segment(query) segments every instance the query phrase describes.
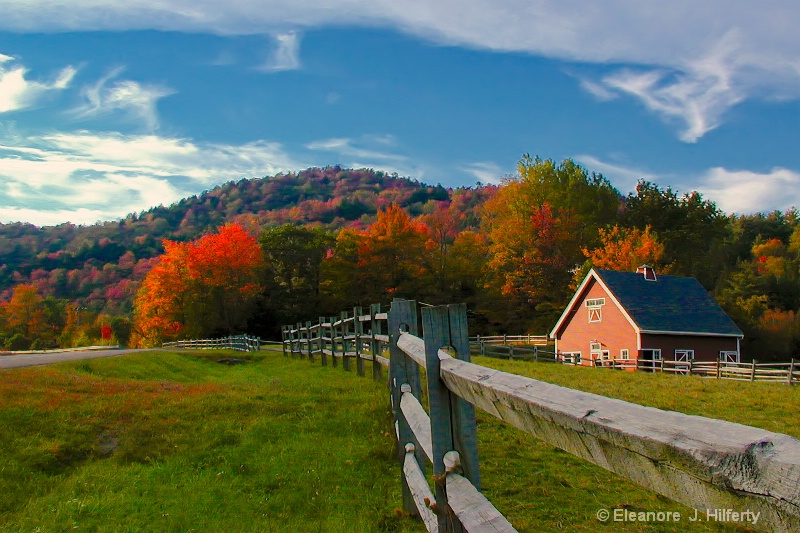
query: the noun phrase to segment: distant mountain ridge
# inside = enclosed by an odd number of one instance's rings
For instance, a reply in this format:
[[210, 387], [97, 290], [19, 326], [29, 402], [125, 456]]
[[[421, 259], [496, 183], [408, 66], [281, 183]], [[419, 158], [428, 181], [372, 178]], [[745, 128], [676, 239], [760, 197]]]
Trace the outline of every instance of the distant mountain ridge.
[[[227, 222], [241, 222], [249, 226], [267, 227], [287, 223], [316, 225], [333, 230], [348, 226], [362, 227], [370, 224], [379, 208], [395, 203], [416, 215], [423, 213], [428, 202], [450, 201], [455, 191], [439, 186], [431, 186], [409, 179], [370, 169], [349, 169], [333, 166], [226, 183], [202, 194], [184, 199], [167, 207], [159, 206], [121, 219], [88, 226], [77, 226], [71, 223], [42, 227], [24, 223], [0, 224], [0, 300], [8, 299], [13, 286], [22, 283], [34, 283], [41, 295], [80, 301], [94, 310], [118, 314], [130, 313], [131, 299], [139, 283], [163, 249], [162, 239], [191, 240]], [[478, 197], [470, 203], [481, 202]]]

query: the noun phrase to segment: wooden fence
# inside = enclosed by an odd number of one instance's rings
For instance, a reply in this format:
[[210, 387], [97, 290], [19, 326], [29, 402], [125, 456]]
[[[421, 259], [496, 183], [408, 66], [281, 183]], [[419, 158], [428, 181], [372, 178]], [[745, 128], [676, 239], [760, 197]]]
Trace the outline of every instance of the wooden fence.
[[170, 347], [196, 349], [231, 349], [245, 352], [260, 351], [262, 342], [259, 338], [242, 335], [211, 339], [183, 340], [163, 343], [162, 347]]
[[[743, 381], [756, 381], [780, 383], [791, 385], [800, 383], [800, 360], [793, 359], [789, 362], [779, 363], [759, 363], [755, 361], [748, 363], [739, 363], [721, 360], [711, 361], [686, 361], [627, 359], [593, 360], [591, 366], [623, 370], [668, 373], [686, 375], [695, 375], [710, 378]], [[492, 337], [475, 337], [470, 340], [470, 345], [474, 353], [495, 358], [527, 360], [537, 362], [553, 362], [571, 365], [576, 363], [573, 359], [554, 352], [545, 350], [534, 344], [542, 337], [536, 336], [494, 336]], [[527, 343], [526, 338], [538, 339], [531, 342], [532, 346]]]
[[[363, 376], [363, 360], [373, 360], [373, 376], [382, 379], [380, 369], [388, 364], [391, 401], [395, 415], [405, 510], [421, 517], [430, 532], [515, 532], [513, 526], [481, 495], [474, 406], [548, 443], [605, 468], [665, 496], [700, 511], [719, 510], [729, 513], [758, 513], [759, 519], [753, 526], [764, 531], [800, 532], [800, 441], [789, 436], [739, 424], [656, 409], [562, 387], [471, 364], [464, 305], [422, 308], [422, 338], [419, 333], [416, 303], [396, 300], [387, 314], [374, 306], [367, 315], [356, 309], [353, 314], [283, 328], [284, 354], [336, 362], [341, 359], [346, 370], [353, 360]], [[434, 488], [429, 486], [424, 473], [427, 460], [433, 464]], [[427, 393], [430, 415], [421, 407], [423, 393]], [[427, 373], [425, 392], [421, 388], [420, 368]], [[390, 358], [382, 357], [387, 344]]]

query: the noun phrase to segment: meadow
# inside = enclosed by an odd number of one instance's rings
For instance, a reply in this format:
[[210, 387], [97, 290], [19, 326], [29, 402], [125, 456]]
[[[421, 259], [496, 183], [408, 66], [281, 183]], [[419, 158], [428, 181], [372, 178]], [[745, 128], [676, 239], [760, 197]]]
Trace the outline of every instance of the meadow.
[[[424, 531], [422, 525], [401, 513], [400, 471], [396, 463], [386, 385], [345, 371], [267, 351], [245, 357], [245, 364], [230, 366], [215, 362], [232, 356], [232, 352], [155, 351], [121, 357], [0, 372], [0, 492], [0, 531], [86, 531], [109, 532], [177, 531], [340, 532]], [[537, 440], [479, 412], [479, 446], [484, 493], [520, 532], [557, 531], [745, 531], [734, 526], [711, 522], [653, 523], [602, 523], [595, 516], [599, 509], [679, 512], [686, 518], [694, 512]], [[677, 376], [650, 375], [476, 358], [479, 364], [662, 408], [727, 419], [799, 436], [795, 414], [800, 406], [800, 389], [771, 384], [722, 382]]]

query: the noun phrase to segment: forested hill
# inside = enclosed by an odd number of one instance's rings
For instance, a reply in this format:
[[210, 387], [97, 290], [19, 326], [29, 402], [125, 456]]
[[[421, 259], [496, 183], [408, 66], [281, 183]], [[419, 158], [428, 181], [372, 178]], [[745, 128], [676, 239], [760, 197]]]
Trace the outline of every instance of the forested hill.
[[420, 214], [434, 202], [448, 200], [455, 195], [460, 198], [464, 210], [469, 211], [485, 197], [479, 189], [448, 190], [440, 186], [428, 186], [412, 180], [369, 169], [351, 170], [336, 166], [228, 183], [200, 195], [187, 198], [167, 207], [161, 206], [118, 220], [83, 227], [67, 223], [55, 226], [39, 227], [29, 224], [0, 224], [0, 301], [7, 300], [13, 287], [22, 283], [33, 283], [41, 295], [77, 301], [94, 311], [122, 314], [129, 312], [133, 292], [157, 256], [163, 252], [162, 239], [191, 240], [227, 222], [237, 221], [247, 225], [267, 227], [289, 222], [316, 225], [331, 229], [370, 224], [379, 208], [396, 203], [412, 214]]

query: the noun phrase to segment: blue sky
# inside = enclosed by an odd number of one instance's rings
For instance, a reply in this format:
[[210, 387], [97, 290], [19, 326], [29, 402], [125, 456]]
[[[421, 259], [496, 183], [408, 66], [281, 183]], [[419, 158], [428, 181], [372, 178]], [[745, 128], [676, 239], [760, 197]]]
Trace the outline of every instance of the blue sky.
[[749, 213], [800, 206], [800, 11], [795, 1], [657, 1], [415, 0], [219, 1], [201, 0], [6, 0], [0, 4], [0, 222], [23, 221], [43, 225], [111, 220], [210, 189], [227, 181], [333, 164], [381, 169], [432, 184], [456, 186], [495, 182], [512, 173], [523, 153], [554, 159], [572, 158], [591, 171], [601, 172], [624, 194], [643, 178], [682, 192], [698, 190], [727, 212]]

